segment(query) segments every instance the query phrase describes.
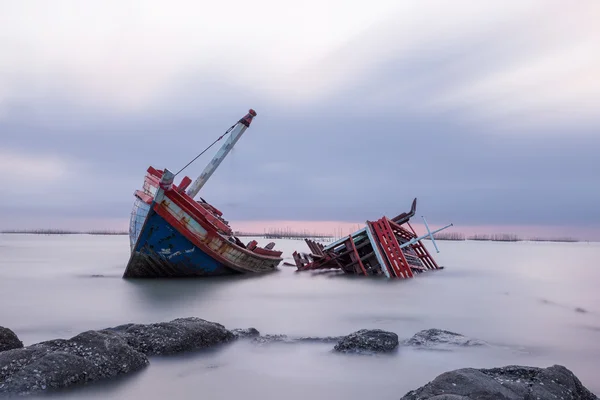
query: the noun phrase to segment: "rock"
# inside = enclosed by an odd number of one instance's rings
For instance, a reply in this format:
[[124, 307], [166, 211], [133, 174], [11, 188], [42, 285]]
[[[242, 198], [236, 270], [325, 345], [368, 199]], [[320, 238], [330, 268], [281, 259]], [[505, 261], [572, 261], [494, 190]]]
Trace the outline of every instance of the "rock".
[[15, 333], [11, 330], [7, 328], [0, 326], [0, 352], [13, 349], [22, 348], [23, 344], [19, 339]]
[[232, 332], [236, 338], [248, 338], [260, 336], [260, 332], [257, 329], [253, 328], [246, 328], [244, 329], [233, 329]]
[[267, 335], [255, 337], [252, 339], [252, 343], [259, 344], [268, 344], [276, 342], [284, 342], [289, 343], [293, 341], [286, 335], [281, 334], [277, 335], [273, 335], [269, 334]]
[[338, 342], [334, 348], [335, 351], [345, 353], [385, 353], [393, 351], [398, 348], [399, 342], [397, 334], [390, 332], [377, 329], [371, 330], [363, 329], [344, 337]]
[[96, 331], [87, 331], [67, 340], [59, 339], [43, 342], [23, 348], [4, 351], [0, 355], [0, 394], [27, 394], [50, 389], [57, 389], [125, 374], [141, 369], [149, 363], [147, 355], [170, 354], [207, 348], [233, 340], [236, 336], [221, 325], [198, 318], [192, 317], [176, 319], [169, 322], [150, 324], [128, 324]]
[[345, 337], [292, 337], [287, 335], [281, 334], [268, 334], [263, 336], [256, 336], [252, 339], [252, 343], [259, 344], [282, 343], [286, 343], [290, 344], [295, 343], [336, 343]]
[[551, 399], [576, 400], [598, 400], [598, 397], [585, 388], [576, 376], [564, 366], [555, 365], [548, 368], [541, 368], [521, 366], [508, 366], [499, 368], [485, 369], [464, 368], [444, 373], [436, 377], [433, 381], [414, 391], [409, 392], [400, 400], [476, 400], [498, 399], [509, 400]]
[[481, 346], [486, 345], [486, 343], [476, 339], [472, 339], [460, 334], [440, 329], [426, 329], [428, 330], [423, 330], [417, 333], [411, 338], [404, 342], [405, 345], [424, 347], [430, 347], [442, 345], [463, 346]]
[[176, 319], [169, 322], [146, 324], [128, 324], [106, 329], [100, 332], [116, 335], [125, 339], [128, 344], [138, 351], [148, 355], [172, 354], [202, 349], [228, 342], [235, 339], [235, 335], [220, 324], [194, 317]]
[[308, 342], [327, 343], [337, 343], [346, 337], [343, 336], [339, 337], [326, 336], [328, 337], [302, 337], [295, 339], [296, 341], [303, 342]]
[[68, 340], [60, 339], [43, 342], [23, 348], [0, 352], [0, 394], [17, 394], [21, 395], [33, 393], [48, 389], [57, 389], [116, 376], [132, 372], [145, 367], [148, 363], [147, 357], [133, 348], [122, 338], [112, 335], [94, 331], [86, 331]]

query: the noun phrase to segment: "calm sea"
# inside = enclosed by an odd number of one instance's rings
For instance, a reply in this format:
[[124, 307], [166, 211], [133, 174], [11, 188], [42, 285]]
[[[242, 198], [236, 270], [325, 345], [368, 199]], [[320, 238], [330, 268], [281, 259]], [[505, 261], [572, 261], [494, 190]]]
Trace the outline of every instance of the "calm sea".
[[[127, 236], [50, 235], [0, 235], [0, 325], [13, 329], [26, 345], [54, 338], [68, 338], [88, 329], [99, 329], [130, 322], [152, 323], [191, 315], [218, 322], [229, 328], [255, 327], [264, 334], [315, 336], [345, 335], [361, 328], [379, 328], [396, 332], [402, 340], [427, 327], [446, 329], [487, 341], [495, 346], [448, 351], [427, 351], [404, 348], [391, 357], [351, 357], [331, 353], [332, 344], [314, 343], [255, 345], [242, 340], [221, 350], [191, 355], [155, 358], [146, 370], [115, 382], [93, 384], [81, 389], [62, 392], [56, 397], [72, 399], [232, 399], [236, 398], [285, 399], [396, 399], [445, 371], [462, 367], [488, 367], [516, 364], [543, 366], [561, 364], [572, 370], [588, 388], [600, 395], [600, 243], [545, 243], [439, 242], [441, 253], [434, 256], [446, 268], [404, 281], [390, 281], [305, 272], [296, 274], [295, 268], [281, 266], [279, 271], [264, 277], [165, 281], [128, 281], [121, 278], [129, 255]], [[302, 241], [279, 240], [276, 247], [284, 250], [289, 262], [293, 249], [307, 250]]]

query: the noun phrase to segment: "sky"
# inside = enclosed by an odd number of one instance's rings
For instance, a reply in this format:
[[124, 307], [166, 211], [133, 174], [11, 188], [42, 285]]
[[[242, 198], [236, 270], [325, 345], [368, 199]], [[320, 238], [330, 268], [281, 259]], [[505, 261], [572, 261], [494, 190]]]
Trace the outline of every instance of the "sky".
[[[148, 166], [177, 171], [253, 107], [259, 115], [199, 195], [222, 210], [234, 229], [259, 230], [281, 227], [329, 231], [408, 211], [413, 198], [418, 198], [417, 221], [422, 214], [434, 228], [452, 222], [456, 232], [511, 232], [537, 236], [567, 236], [600, 241], [600, 15], [598, 0], [570, 2], [547, 0], [471, 1], [411, 0], [305, 0], [301, 2], [221, 0], [217, 2], [108, 0], [89, 2], [58, 0], [0, 0], [0, 167], [4, 176], [0, 201], [0, 229], [66, 228], [73, 229], [126, 229], [134, 197]], [[184, 171], [194, 180], [217, 149], [213, 148]]]

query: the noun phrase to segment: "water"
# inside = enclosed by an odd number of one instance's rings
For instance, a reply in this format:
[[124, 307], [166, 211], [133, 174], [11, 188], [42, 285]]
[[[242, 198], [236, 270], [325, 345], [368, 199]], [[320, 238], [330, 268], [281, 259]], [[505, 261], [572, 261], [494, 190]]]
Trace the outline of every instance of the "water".
[[[222, 399], [246, 397], [265, 399], [396, 399], [445, 371], [462, 367], [488, 367], [516, 364], [539, 366], [562, 364], [573, 371], [589, 389], [600, 395], [600, 306], [599, 277], [600, 243], [534, 243], [440, 242], [441, 253], [434, 257], [447, 268], [404, 281], [391, 281], [305, 272], [296, 274], [295, 268], [281, 266], [279, 271], [264, 277], [165, 281], [125, 281], [121, 277], [130, 253], [127, 236], [86, 236], [0, 235], [0, 324], [14, 330], [26, 345], [54, 338], [67, 338], [89, 329], [98, 329], [130, 322], [149, 323], [194, 316], [222, 323], [229, 328], [257, 327], [262, 333], [314, 336], [344, 335], [362, 328], [380, 328], [396, 332], [402, 340], [425, 328], [448, 329], [495, 344], [492, 348], [475, 348], [444, 352], [401, 348], [397, 355], [381, 357], [354, 357], [330, 353], [332, 344], [317, 343], [254, 345], [243, 340], [221, 349], [188, 355], [151, 358], [151, 365], [143, 371], [113, 382], [99, 383], [59, 393], [58, 398], [74, 399], [191, 398]], [[289, 262], [293, 249], [307, 250], [302, 241], [278, 240], [277, 245]]]

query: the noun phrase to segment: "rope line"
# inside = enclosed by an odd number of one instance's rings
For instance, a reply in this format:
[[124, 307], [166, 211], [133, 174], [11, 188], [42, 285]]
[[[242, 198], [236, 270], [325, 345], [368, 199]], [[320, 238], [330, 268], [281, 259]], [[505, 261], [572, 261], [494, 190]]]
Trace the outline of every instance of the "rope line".
[[218, 138], [210, 145], [199, 154], [187, 164], [177, 172], [174, 176], [176, 176], [180, 173], [197, 159], [207, 151], [215, 144], [219, 141], [231, 131], [238, 124], [234, 124], [223, 134]]

